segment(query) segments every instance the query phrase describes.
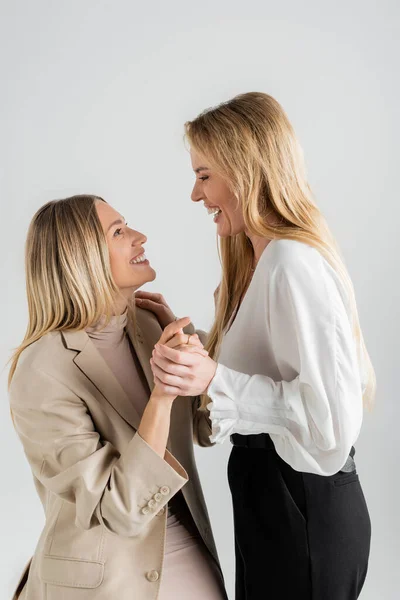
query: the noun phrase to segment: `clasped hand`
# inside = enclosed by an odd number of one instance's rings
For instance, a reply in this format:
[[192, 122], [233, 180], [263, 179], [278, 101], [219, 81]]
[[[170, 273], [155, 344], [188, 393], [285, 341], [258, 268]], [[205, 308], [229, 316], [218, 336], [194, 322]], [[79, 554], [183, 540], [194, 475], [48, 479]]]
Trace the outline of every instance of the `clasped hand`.
[[178, 396], [195, 396], [205, 393], [216, 372], [217, 363], [209, 357], [196, 333], [191, 335], [183, 333], [183, 328], [190, 324], [190, 317], [185, 317], [170, 323], [165, 329], [158, 343], [156, 344], [150, 361], [155, 383], [158, 389], [165, 394]]

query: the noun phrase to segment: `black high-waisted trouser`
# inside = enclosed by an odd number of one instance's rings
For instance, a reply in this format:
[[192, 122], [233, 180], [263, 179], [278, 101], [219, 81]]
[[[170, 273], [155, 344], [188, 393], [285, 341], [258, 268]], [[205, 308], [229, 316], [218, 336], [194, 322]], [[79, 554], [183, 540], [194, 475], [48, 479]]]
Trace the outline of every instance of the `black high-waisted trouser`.
[[370, 544], [371, 529], [368, 511], [354, 463], [350, 457], [351, 468], [331, 476], [323, 476], [297, 472], [278, 456], [268, 434], [245, 436], [234, 434], [231, 439], [234, 445], [229, 461], [228, 475], [233, 501], [236, 559], [236, 600], [355, 600], [360, 594], [367, 572]]

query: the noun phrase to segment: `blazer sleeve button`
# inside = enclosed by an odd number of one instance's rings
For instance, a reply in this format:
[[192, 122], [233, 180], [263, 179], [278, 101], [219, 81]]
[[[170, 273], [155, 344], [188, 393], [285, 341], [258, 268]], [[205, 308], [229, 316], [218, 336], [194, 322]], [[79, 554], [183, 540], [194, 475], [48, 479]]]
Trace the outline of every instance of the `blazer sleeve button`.
[[153, 570], [146, 573], [146, 577], [148, 581], [152, 582], [156, 582], [159, 578], [159, 574], [157, 571]]
[[170, 492], [170, 488], [167, 486], [162, 486], [160, 489], [161, 494], [165, 496], [167, 496]]

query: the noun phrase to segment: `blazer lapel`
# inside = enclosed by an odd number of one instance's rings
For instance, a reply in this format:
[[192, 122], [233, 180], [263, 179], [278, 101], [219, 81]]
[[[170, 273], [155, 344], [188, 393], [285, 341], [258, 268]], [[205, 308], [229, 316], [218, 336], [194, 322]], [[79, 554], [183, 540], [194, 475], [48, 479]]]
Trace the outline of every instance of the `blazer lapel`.
[[142, 332], [139, 324], [133, 325], [132, 321], [128, 320], [126, 328], [128, 335], [142, 368], [151, 392], [154, 390], [154, 381], [153, 374], [151, 369], [150, 360], [154, 346], [151, 340], [147, 339]]
[[67, 348], [79, 352], [73, 359], [74, 363], [95, 386], [126, 422], [129, 423], [136, 431], [140, 423], [140, 417], [130, 400], [103, 358], [84, 330], [78, 331], [66, 331], [62, 332]]

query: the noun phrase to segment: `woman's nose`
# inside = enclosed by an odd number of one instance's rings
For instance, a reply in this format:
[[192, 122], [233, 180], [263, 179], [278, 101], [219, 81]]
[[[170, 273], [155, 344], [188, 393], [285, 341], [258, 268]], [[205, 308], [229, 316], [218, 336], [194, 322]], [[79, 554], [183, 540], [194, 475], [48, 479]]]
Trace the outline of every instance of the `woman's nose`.
[[133, 233], [132, 242], [132, 246], [140, 244], [143, 244], [147, 242], [147, 236], [140, 232], [134, 231]]
[[203, 194], [202, 194], [200, 189], [196, 183], [193, 188], [191, 195], [191, 200], [194, 202], [198, 202], [202, 200], [203, 198]]

